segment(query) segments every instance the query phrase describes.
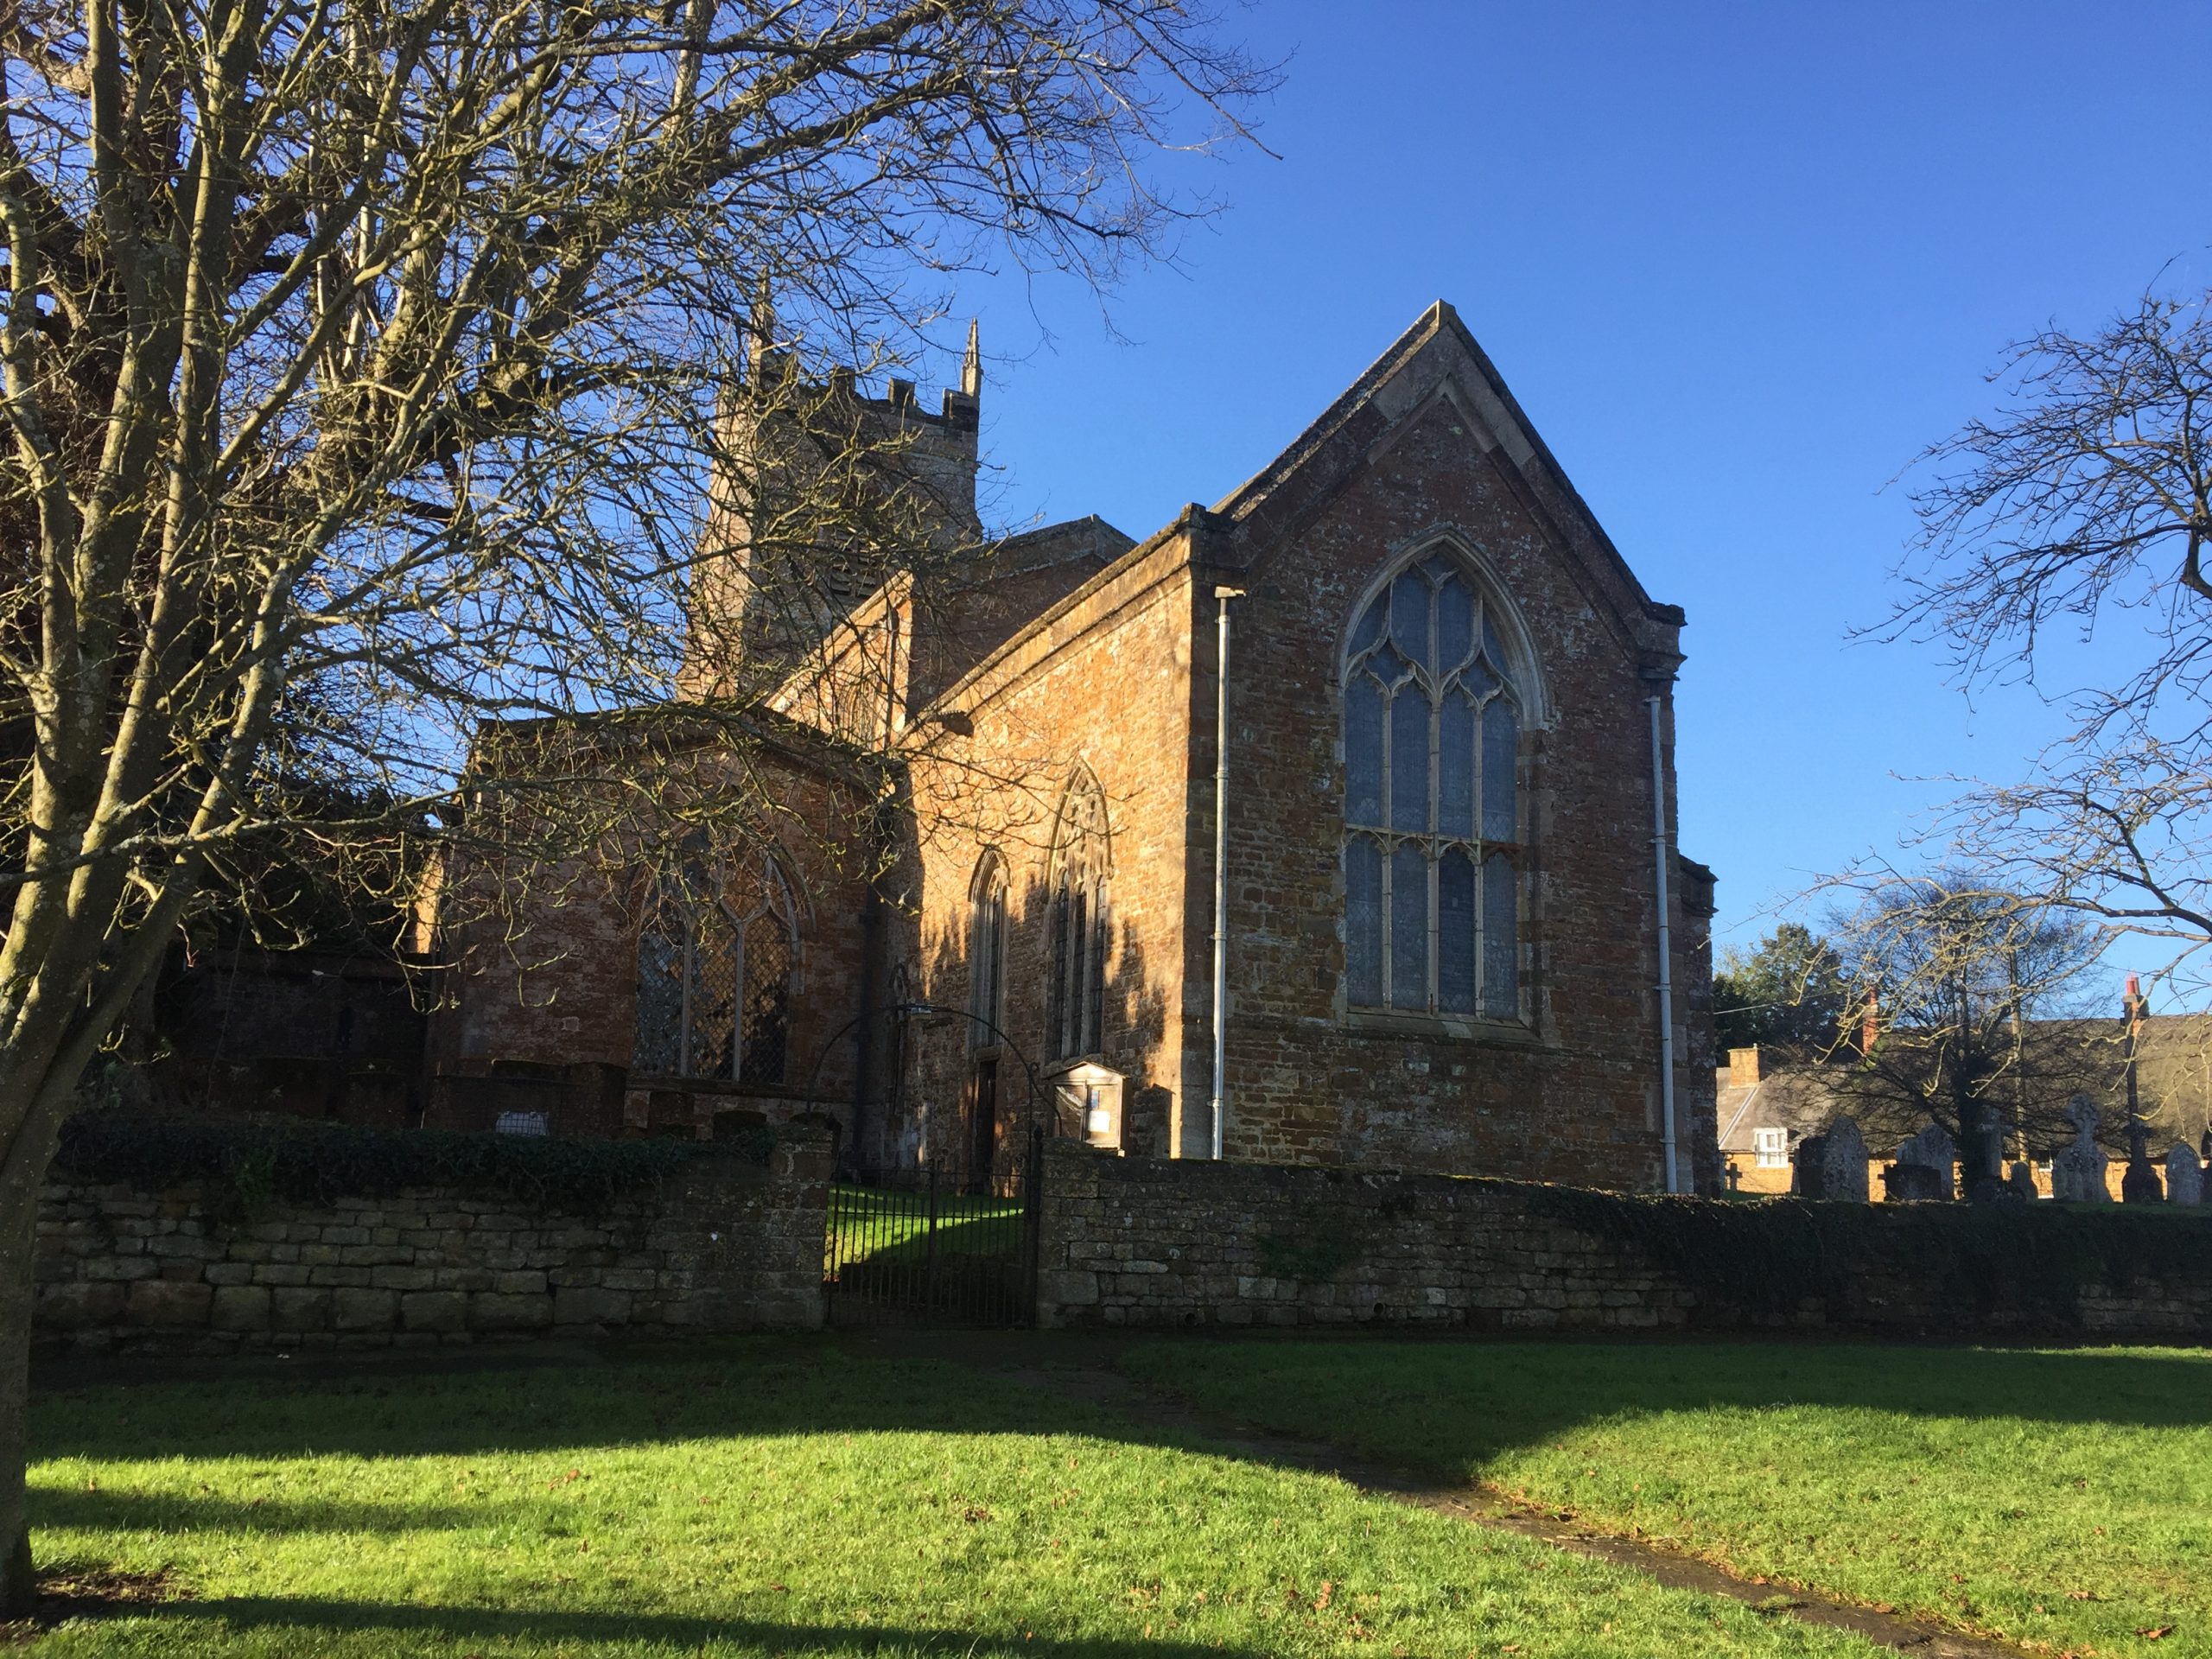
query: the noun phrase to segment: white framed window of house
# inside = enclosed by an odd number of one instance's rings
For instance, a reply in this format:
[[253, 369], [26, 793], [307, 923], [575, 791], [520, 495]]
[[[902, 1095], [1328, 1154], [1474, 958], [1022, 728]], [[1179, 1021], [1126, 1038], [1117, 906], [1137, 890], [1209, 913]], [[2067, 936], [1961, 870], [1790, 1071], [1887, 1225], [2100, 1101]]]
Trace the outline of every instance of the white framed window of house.
[[1753, 1129], [1753, 1144], [1757, 1166], [1764, 1168], [1787, 1167], [1789, 1161], [1786, 1128], [1778, 1127], [1761, 1127]]

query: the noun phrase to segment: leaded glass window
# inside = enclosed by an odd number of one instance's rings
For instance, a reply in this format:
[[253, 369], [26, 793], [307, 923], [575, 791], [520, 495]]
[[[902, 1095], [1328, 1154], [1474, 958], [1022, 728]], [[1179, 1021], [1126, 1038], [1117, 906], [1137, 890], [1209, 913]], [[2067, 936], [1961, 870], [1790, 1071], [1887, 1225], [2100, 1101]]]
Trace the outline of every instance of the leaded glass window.
[[719, 881], [703, 863], [693, 861], [658, 884], [640, 934], [632, 1070], [639, 1074], [777, 1084], [785, 1080], [792, 980], [797, 961], [797, 916], [790, 889], [775, 861], [763, 854], [742, 862]]
[[1497, 617], [1456, 561], [1439, 554], [1407, 567], [1365, 607], [1353, 629], [1344, 670], [1347, 995], [1353, 1008], [1520, 1018], [1519, 927], [1521, 817], [1517, 775], [1522, 714]]
[[972, 1050], [993, 1046], [1001, 1040], [996, 1029], [1002, 1026], [1007, 906], [1007, 890], [1004, 862], [995, 850], [987, 850], [980, 860], [972, 882], [969, 952], [969, 1013], [975, 1016], [969, 1023], [969, 1046]]
[[1109, 845], [1104, 797], [1094, 776], [1081, 771], [1064, 796], [1055, 832], [1049, 902], [1050, 976], [1047, 990], [1047, 1045], [1056, 1059], [1099, 1052], [1103, 1045], [1103, 989], [1109, 937], [1108, 893]]

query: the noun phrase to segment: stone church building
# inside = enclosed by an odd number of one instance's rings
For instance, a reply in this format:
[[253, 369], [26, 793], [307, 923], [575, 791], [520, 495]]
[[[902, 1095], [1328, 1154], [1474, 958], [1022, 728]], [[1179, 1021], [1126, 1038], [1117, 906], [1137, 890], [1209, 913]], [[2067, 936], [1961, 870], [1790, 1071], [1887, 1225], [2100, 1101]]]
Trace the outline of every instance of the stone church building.
[[[1229, 1159], [1498, 1174], [1643, 1190], [1665, 1186], [1670, 1117], [1680, 1188], [1718, 1189], [1709, 989], [1710, 872], [1674, 853], [1673, 700], [1683, 613], [1648, 595], [1455, 313], [1438, 303], [1255, 478], [1136, 542], [1094, 517], [1014, 537], [957, 594], [895, 575], [807, 617], [755, 615], [745, 524], [719, 524], [685, 685], [702, 698], [727, 693], [737, 655], [777, 658], [790, 671], [747, 706], [748, 778], [780, 807], [766, 843], [642, 909], [570, 893], [527, 919], [525, 951], [452, 929], [448, 997], [431, 1025], [429, 1119], [467, 1127], [489, 1112], [569, 1131], [695, 1134], [803, 1116], [834, 1126], [850, 1167], [1001, 1165], [1033, 1101], [1062, 1128], [1136, 1153], [1206, 1158], [1215, 1152], [1215, 905], [1225, 906], [1220, 1147]], [[956, 536], [973, 535], [981, 372], [972, 350], [963, 385], [931, 411], [900, 381], [881, 400], [835, 387], [863, 417], [900, 434]], [[1223, 608], [1230, 638], [1225, 793], [1216, 791]]]

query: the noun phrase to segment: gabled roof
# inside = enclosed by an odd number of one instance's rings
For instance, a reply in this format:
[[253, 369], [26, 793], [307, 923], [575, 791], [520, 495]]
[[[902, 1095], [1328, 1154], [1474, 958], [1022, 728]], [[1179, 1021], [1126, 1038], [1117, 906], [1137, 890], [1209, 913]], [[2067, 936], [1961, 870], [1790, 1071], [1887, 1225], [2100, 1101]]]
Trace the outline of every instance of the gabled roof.
[[[1208, 511], [1193, 505], [1181, 516], [1119, 556], [1021, 625], [931, 699], [937, 703], [957, 698], [1034, 636], [1139, 565], [1177, 532], [1224, 529], [1235, 538], [1300, 523], [1414, 414], [1439, 397], [1448, 397], [1473, 426], [1484, 449], [1511, 480], [1517, 495], [1580, 568], [1585, 585], [1634, 646], [1660, 663], [1677, 662], [1675, 632], [1686, 620], [1680, 607], [1652, 600], [1524, 414], [1486, 354], [1449, 304], [1440, 299], [1271, 463]], [[1071, 526], [1054, 526], [1042, 534], [1058, 534]]]
[[1503, 382], [1496, 367], [1450, 305], [1440, 299], [1273, 461], [1217, 503], [1212, 512], [1241, 528], [1272, 520], [1301, 518], [1409, 417], [1438, 397], [1448, 397], [1473, 426], [1484, 449], [1517, 485], [1528, 504], [1579, 559], [1626, 623], [1680, 627], [1684, 619], [1679, 607], [1652, 601]]

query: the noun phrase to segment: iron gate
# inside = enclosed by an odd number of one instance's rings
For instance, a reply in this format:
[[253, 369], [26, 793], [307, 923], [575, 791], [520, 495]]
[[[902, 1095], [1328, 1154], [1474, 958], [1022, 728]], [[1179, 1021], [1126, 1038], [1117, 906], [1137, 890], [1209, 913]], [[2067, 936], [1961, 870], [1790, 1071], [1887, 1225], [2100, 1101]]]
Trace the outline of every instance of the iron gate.
[[1039, 1124], [1014, 1140], [1014, 1148], [947, 1148], [916, 1166], [838, 1180], [830, 1192], [824, 1280], [826, 1313], [834, 1325], [937, 1322], [990, 1326], [1027, 1325], [1034, 1317], [1042, 1129]]

